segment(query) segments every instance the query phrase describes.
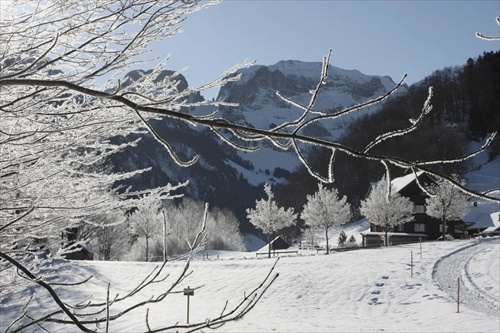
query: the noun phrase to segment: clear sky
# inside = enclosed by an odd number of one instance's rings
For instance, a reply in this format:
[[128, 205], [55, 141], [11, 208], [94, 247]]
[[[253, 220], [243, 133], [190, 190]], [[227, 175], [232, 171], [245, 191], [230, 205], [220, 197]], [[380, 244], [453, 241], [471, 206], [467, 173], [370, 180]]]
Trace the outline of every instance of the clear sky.
[[[221, 3], [189, 16], [183, 25], [183, 33], [154, 46], [155, 53], [163, 55], [171, 53], [170, 69], [189, 68], [184, 74], [192, 86], [200, 85], [217, 76], [232, 66], [247, 59], [256, 60], [257, 64], [270, 65], [282, 60], [321, 61], [329, 48], [333, 49], [331, 65], [346, 69], [357, 69], [366, 74], [389, 75], [397, 82], [404, 73], [408, 73], [407, 84], [419, 81], [436, 70], [444, 67], [464, 64], [469, 57], [476, 57], [484, 51], [499, 50], [500, 42], [488, 42], [477, 39], [474, 33], [479, 32], [490, 35], [500, 35], [500, 28], [494, 20], [500, 14], [500, 0], [494, 0], [393, 1], [365, 0], [342, 1], [328, 0], [319, 1], [307, 0], [226, 0]], [[205, 97], [211, 97], [217, 92], [212, 92]]]

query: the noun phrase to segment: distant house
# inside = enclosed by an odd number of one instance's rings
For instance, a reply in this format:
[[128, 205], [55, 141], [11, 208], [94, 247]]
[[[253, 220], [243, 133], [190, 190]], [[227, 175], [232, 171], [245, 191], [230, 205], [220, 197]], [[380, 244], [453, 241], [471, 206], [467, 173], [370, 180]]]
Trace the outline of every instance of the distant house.
[[62, 232], [61, 237], [63, 239], [62, 246], [68, 252], [62, 255], [64, 258], [70, 260], [93, 260], [95, 252], [93, 248], [88, 244], [84, 242], [78, 242], [77, 239], [78, 232], [78, 228], [69, 228]]
[[271, 247], [271, 250], [281, 250], [288, 249], [290, 245], [280, 236], [275, 237], [270, 243]]
[[[397, 226], [389, 234], [391, 244], [397, 244], [415, 242], [438, 239], [442, 234], [442, 225], [441, 221], [426, 214], [425, 200], [429, 197], [420, 187], [417, 182], [417, 177], [421, 185], [427, 186], [436, 183], [427, 173], [421, 171], [416, 174], [412, 173], [402, 177], [396, 178], [391, 181], [391, 188], [393, 193], [398, 193], [402, 196], [409, 198], [414, 203], [414, 221]], [[381, 237], [384, 228], [370, 223], [370, 231], [361, 233], [364, 246], [377, 246], [382, 242]], [[474, 223], [467, 223], [462, 220], [446, 221], [446, 232], [455, 238], [462, 238], [466, 233], [466, 229]]]

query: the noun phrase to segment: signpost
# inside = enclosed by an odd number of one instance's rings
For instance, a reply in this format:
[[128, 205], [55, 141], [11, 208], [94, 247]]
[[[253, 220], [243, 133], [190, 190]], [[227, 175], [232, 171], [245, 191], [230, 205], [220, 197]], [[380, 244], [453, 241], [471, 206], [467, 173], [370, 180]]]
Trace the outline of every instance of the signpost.
[[184, 295], [187, 296], [187, 324], [189, 324], [190, 305], [190, 296], [194, 296], [194, 289], [192, 289], [188, 286], [187, 288], [184, 288]]

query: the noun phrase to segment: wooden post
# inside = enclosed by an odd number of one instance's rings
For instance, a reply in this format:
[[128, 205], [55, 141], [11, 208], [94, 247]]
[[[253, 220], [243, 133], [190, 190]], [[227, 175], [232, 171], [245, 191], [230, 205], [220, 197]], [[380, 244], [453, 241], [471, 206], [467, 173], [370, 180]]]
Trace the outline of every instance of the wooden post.
[[188, 286], [187, 288], [184, 288], [184, 295], [187, 296], [187, 324], [189, 324], [190, 306], [190, 296], [194, 296], [194, 289], [192, 289]]
[[413, 251], [411, 251], [411, 265], [410, 263], [411, 271], [411, 278], [413, 278]]
[[423, 238], [419, 237], [420, 249], [420, 259], [422, 259], [422, 239]]
[[457, 313], [461, 312], [460, 311], [460, 278], [458, 278], [457, 281]]

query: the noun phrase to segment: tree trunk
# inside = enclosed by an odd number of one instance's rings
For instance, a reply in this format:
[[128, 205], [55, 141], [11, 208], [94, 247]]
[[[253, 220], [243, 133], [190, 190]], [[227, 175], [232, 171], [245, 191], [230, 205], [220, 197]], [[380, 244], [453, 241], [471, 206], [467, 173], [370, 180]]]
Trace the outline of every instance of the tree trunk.
[[163, 257], [165, 263], [167, 260], [167, 222], [164, 210], [162, 210], [163, 217], [164, 221], [163, 226]]
[[385, 235], [385, 239], [384, 243], [385, 241], [385, 245], [387, 248], [388, 244], [388, 228], [386, 225], [384, 228]]
[[443, 242], [445, 240], [446, 232], [446, 221], [444, 215], [442, 218], [442, 238]]
[[326, 252], [327, 256], [330, 252], [329, 245], [328, 231], [328, 228], [326, 228]]
[[146, 258], [145, 258], [146, 260], [144, 261], [148, 262], [149, 260], [148, 261], [149, 257], [148, 255], [149, 253], [149, 238], [146, 234]]
[[271, 258], [271, 236], [272, 235], [268, 234], [268, 258]]

